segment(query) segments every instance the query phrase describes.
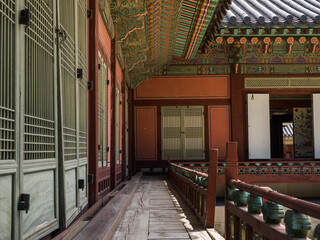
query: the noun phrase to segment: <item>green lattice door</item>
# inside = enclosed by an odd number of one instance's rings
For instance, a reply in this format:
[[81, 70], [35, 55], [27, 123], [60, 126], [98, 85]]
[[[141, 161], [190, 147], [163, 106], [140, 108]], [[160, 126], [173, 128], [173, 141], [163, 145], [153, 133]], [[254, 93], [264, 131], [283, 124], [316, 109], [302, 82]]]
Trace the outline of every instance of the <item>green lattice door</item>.
[[[58, 181], [57, 108], [56, 63], [57, 65], [55, 38], [56, 14], [55, 2], [48, 0], [39, 1], [35, 0], [16, 1], [10, 0], [0, 0], [0, 118], [0, 239], [38, 239], [57, 229], [59, 224], [58, 199]], [[29, 28], [18, 22], [20, 12], [25, 9], [30, 10], [31, 18]], [[22, 196], [30, 196], [30, 207], [28, 211], [23, 210], [25, 198]]]
[[61, 135], [62, 149], [61, 160], [62, 164], [61, 169], [62, 173], [60, 186], [64, 186], [64, 191], [60, 191], [61, 195], [63, 225], [68, 226], [81, 210], [87, 203], [88, 196], [87, 181], [88, 161], [87, 152], [88, 122], [87, 69], [87, 19], [86, 15], [87, 9], [87, 4], [86, 0], [58, 0], [58, 6], [59, 12], [58, 17], [59, 35], [59, 79], [61, 96], [60, 101], [61, 105]]
[[108, 93], [107, 76], [107, 67], [101, 54], [98, 52], [98, 87], [99, 91], [98, 96], [98, 166], [101, 167], [106, 167], [107, 165], [108, 144], [107, 119], [108, 115], [106, 114], [108, 113], [107, 106]]
[[162, 134], [162, 159], [167, 160], [169, 155], [171, 160], [185, 160], [189, 159], [192, 160], [205, 159], [205, 148], [204, 127], [204, 123], [203, 106], [166, 106], [161, 108], [162, 124], [161, 122]]
[[0, 220], [0, 239], [18, 239], [17, 232], [19, 221], [13, 221], [14, 217], [18, 217], [17, 209], [12, 206], [16, 206], [17, 202], [13, 195], [19, 194], [18, 189], [19, 185], [17, 181], [18, 169], [18, 165], [19, 161], [17, 151], [18, 146], [14, 143], [18, 141], [16, 133], [19, 127], [18, 124], [18, 110], [16, 98], [17, 86], [17, 79], [15, 73], [15, 57], [17, 49], [15, 48], [16, 34], [16, 13], [18, 8], [15, 0], [0, 0]]

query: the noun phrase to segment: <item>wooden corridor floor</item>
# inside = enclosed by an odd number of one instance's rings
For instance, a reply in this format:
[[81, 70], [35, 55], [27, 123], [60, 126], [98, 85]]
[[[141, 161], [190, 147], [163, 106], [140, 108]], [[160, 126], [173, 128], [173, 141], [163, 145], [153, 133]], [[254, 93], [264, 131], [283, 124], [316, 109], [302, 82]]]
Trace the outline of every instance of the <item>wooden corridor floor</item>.
[[196, 239], [200, 239], [204, 240], [211, 239], [206, 230], [199, 221], [192, 211], [173, 187], [165, 176], [142, 176], [137, 190], [112, 240], [138, 240], [173, 239], [177, 240]]

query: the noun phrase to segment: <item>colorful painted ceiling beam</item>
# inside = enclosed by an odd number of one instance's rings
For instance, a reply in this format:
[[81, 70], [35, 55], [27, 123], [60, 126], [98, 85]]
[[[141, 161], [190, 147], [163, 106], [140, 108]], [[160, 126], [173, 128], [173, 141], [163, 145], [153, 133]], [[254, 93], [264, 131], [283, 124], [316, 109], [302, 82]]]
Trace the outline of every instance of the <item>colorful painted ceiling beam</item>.
[[202, 0], [198, 1], [192, 0], [183, 0], [181, 13], [179, 21], [179, 25], [177, 31], [177, 36], [175, 42], [174, 55], [181, 58], [192, 59], [196, 54], [201, 43], [208, 26], [211, 21], [214, 11], [219, 1], [213, 0]]
[[178, 21], [180, 15], [182, 3], [182, 0], [153, 0], [151, 1], [147, 1], [147, 9], [148, 13], [147, 22], [148, 40], [150, 49], [149, 51], [147, 64], [150, 66], [156, 66], [169, 64], [173, 56], [174, 40], [176, 36]]

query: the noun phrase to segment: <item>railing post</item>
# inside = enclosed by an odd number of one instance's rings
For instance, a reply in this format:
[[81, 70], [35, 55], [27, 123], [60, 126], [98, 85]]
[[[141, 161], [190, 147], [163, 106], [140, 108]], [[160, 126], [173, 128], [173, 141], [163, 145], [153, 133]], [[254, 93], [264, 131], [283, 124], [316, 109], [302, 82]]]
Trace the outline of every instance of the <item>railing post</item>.
[[206, 227], [209, 228], [213, 228], [214, 226], [215, 209], [216, 201], [216, 183], [217, 175], [218, 155], [218, 150], [216, 149], [212, 149], [210, 153], [210, 158], [208, 175], [207, 192], [206, 214]]
[[[225, 172], [225, 239], [230, 239], [231, 230], [230, 227], [230, 214], [226, 206], [226, 203], [228, 199], [228, 186], [230, 179], [238, 179], [238, 169], [237, 165], [238, 161], [237, 149], [238, 143], [236, 142], [228, 142], [227, 145], [227, 154]], [[239, 233], [235, 233], [235, 235], [237, 234]]]

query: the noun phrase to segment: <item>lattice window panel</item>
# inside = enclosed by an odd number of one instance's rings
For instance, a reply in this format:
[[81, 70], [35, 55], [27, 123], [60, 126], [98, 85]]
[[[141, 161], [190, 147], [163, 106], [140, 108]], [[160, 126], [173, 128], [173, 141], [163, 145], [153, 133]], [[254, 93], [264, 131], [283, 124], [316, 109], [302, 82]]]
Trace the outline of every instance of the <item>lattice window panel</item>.
[[245, 88], [319, 88], [320, 86], [320, 78], [312, 77], [308, 77], [310, 78], [246, 78], [245, 81]]
[[79, 158], [87, 158], [88, 138], [88, 120], [87, 122], [88, 117], [87, 84], [88, 75], [87, 70], [87, 22], [86, 24], [87, 18], [87, 0], [77, 0], [78, 8], [78, 17], [77, 22], [78, 28], [77, 26], [78, 32], [78, 68], [81, 68], [83, 71], [83, 78], [79, 80], [80, 85], [79, 90], [79, 106], [80, 104], [79, 113]]
[[107, 90], [108, 92], [107, 85], [107, 67], [100, 53], [99, 54], [99, 64], [98, 85], [98, 96], [98, 117], [99, 121], [98, 125], [99, 139], [99, 145], [100, 145], [98, 157], [100, 167], [108, 165], [107, 164], [107, 147], [108, 143], [107, 122]]
[[15, 52], [14, 48], [15, 38], [15, 1], [9, 0], [1, 0], [0, 3], [0, 160], [11, 160], [15, 159], [15, 97], [14, 58]]
[[102, 104], [102, 77], [102, 72], [101, 65], [103, 64], [103, 60], [101, 55], [99, 51], [98, 55], [99, 59], [98, 60], [99, 67], [98, 72], [98, 146], [99, 144], [98, 153], [98, 166], [101, 167], [102, 167], [102, 128], [103, 124], [102, 121], [104, 113], [104, 110]]
[[25, 113], [24, 155], [25, 160], [55, 158], [55, 134], [54, 111], [54, 34], [54, 20], [53, 5], [52, 1], [41, 1], [27, 0], [26, 7], [32, 12], [31, 25], [25, 31], [25, 47], [26, 51], [25, 58], [26, 65], [25, 66]]
[[162, 107], [161, 113], [162, 117], [162, 159], [165, 160], [169, 155], [171, 160], [192, 159], [204, 159], [205, 155], [204, 152], [205, 148], [204, 143], [204, 129], [203, 106], [193, 106], [189, 107], [185, 106], [181, 107], [173, 107]]
[[76, 59], [75, 36], [75, 5], [74, 1], [60, 1], [59, 4], [60, 24], [59, 29], [66, 34], [66, 40], [64, 41], [60, 40], [59, 47], [60, 45], [61, 65], [61, 72], [62, 84], [61, 88], [62, 90], [63, 124], [64, 154], [64, 160], [72, 160], [77, 158], [77, 143], [76, 120], [76, 108], [77, 104], [76, 97]]
[[[125, 95], [125, 121], [126, 135], [126, 139], [125, 137], [126, 143], [125, 142], [126, 150], [125, 148], [126, 155], [126, 162], [128, 165], [129, 158], [129, 102], [128, 93], [126, 90]], [[128, 174], [128, 166], [126, 168]]]
[[78, 8], [78, 23], [77, 21], [78, 27], [78, 65], [82, 67], [82, 68], [86, 70], [87, 62], [87, 28], [86, 24], [87, 16], [87, 1], [85, 0], [77, 0]]
[[204, 159], [205, 157], [204, 150], [205, 152], [204, 133], [204, 128], [203, 107], [197, 107], [191, 106], [193, 107], [189, 107], [183, 108], [184, 112], [183, 124], [184, 130], [184, 138], [185, 154], [184, 159]]
[[120, 91], [117, 87], [116, 92], [116, 107], [115, 111], [116, 117], [116, 164], [120, 164]]
[[183, 155], [182, 143], [181, 134], [181, 108], [179, 107], [162, 107], [161, 109], [162, 121], [162, 159], [164, 160], [168, 159], [168, 155], [170, 158], [170, 160], [177, 160], [182, 159]]
[[87, 88], [80, 87], [79, 90], [79, 107], [80, 105], [79, 112], [79, 158], [85, 158], [89, 155], [87, 154], [88, 142], [88, 107]]

